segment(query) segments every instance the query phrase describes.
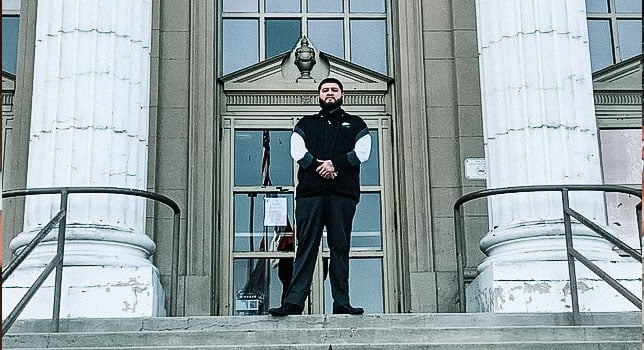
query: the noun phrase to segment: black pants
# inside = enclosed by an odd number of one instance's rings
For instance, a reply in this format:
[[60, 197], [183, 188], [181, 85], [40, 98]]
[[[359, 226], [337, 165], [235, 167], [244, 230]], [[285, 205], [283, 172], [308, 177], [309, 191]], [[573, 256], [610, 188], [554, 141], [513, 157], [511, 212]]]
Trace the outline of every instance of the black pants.
[[297, 249], [290, 286], [284, 299], [284, 303], [292, 303], [303, 307], [310, 289], [324, 226], [327, 230], [327, 239], [330, 252], [330, 258], [329, 275], [333, 299], [336, 305], [349, 305], [349, 287], [348, 283], [350, 239], [352, 228], [352, 223], [357, 204], [354, 200], [339, 196], [327, 195], [297, 199], [296, 214], [297, 232], [296, 230]]

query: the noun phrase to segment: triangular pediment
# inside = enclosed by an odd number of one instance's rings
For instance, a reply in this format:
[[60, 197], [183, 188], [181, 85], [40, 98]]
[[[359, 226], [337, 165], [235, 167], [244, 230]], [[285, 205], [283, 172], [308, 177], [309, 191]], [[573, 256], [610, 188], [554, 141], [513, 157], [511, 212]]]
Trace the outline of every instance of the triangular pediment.
[[639, 126], [641, 122], [642, 106], [642, 77], [641, 66], [642, 54], [632, 58], [598, 71], [593, 74], [593, 81], [595, 112], [598, 119], [598, 125], [605, 127], [623, 127], [626, 125], [635, 127]]
[[346, 91], [377, 91], [386, 92], [392, 78], [369, 69], [320, 51], [309, 45], [307, 41], [304, 45], [313, 50], [314, 63], [309, 72], [304, 71], [296, 63], [301, 54], [297, 51], [303, 47], [303, 37], [291, 52], [287, 52], [264, 61], [228, 74], [219, 79], [224, 85], [224, 92], [241, 91], [268, 92], [291, 91], [289, 92], [304, 91], [309, 93], [316, 90], [318, 82], [327, 77], [334, 77], [340, 79], [343, 83]]
[[12, 74], [4, 71], [2, 73], [2, 90], [4, 91], [8, 91], [15, 90], [15, 81], [16, 77]]
[[642, 79], [641, 66], [642, 54], [603, 69], [594, 73], [593, 76], [593, 87], [595, 91], [640, 91], [642, 87]]

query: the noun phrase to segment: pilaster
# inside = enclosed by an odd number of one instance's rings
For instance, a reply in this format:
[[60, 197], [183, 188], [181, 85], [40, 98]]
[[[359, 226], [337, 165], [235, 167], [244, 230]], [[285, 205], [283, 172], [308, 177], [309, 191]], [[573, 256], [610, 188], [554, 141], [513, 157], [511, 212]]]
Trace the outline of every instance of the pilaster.
[[396, 133], [394, 143], [398, 145], [395, 160], [398, 165], [397, 184], [398, 201], [400, 210], [399, 219], [402, 238], [400, 244], [405, 245], [408, 253], [404, 258], [410, 271], [401, 272], [401, 276], [411, 275], [410, 280], [402, 283], [410, 283], [401, 290], [407, 290], [409, 294], [404, 296], [403, 303], [417, 311], [436, 311], [436, 288], [427, 288], [423, 281], [435, 270], [431, 253], [433, 249], [433, 241], [431, 233], [432, 221], [430, 202], [430, 186], [429, 149], [427, 115], [426, 109], [427, 103], [424, 65], [419, 58], [423, 56], [423, 14], [421, 1], [399, 1], [394, 12], [396, 33], [396, 76], [395, 87], [397, 91], [396, 109], [394, 121]]

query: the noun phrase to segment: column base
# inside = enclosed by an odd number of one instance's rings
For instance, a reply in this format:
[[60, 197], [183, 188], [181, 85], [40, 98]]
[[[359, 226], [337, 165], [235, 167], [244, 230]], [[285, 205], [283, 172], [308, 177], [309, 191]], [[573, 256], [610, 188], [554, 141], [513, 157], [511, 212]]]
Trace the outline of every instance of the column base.
[[[63, 268], [63, 275], [60, 318], [124, 318], [133, 317], [137, 318], [162, 317], [166, 314], [164, 306], [164, 293], [160, 283], [158, 269], [151, 264], [146, 266], [71, 266]], [[3, 281], [2, 292], [2, 307], [3, 319], [7, 317], [12, 310], [41, 272], [41, 268], [22, 268], [17, 270], [7, 281]], [[48, 319], [52, 318], [55, 270], [20, 315], [19, 319]]]
[[[505, 312], [509, 313], [572, 312], [572, 306], [567, 261], [527, 261], [509, 262], [490, 262], [466, 289], [467, 312]], [[606, 312], [639, 311], [636, 307], [610, 286], [582, 264], [577, 262], [576, 269], [580, 312]], [[625, 261], [592, 261], [620, 283], [637, 296], [641, 296], [641, 264], [635, 261]]]

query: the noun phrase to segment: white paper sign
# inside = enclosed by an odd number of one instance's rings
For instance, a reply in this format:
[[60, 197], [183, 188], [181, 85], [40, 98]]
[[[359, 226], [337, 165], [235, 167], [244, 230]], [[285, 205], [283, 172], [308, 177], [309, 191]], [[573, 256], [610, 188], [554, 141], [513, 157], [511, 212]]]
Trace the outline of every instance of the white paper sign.
[[287, 226], [287, 198], [265, 198], [264, 205], [264, 226]]

